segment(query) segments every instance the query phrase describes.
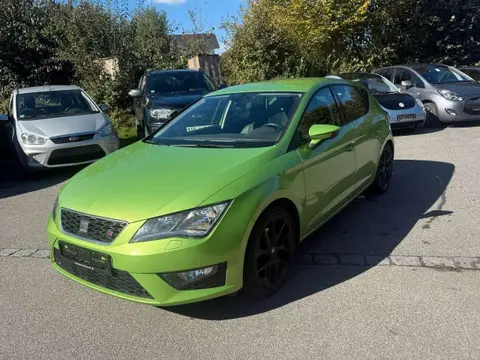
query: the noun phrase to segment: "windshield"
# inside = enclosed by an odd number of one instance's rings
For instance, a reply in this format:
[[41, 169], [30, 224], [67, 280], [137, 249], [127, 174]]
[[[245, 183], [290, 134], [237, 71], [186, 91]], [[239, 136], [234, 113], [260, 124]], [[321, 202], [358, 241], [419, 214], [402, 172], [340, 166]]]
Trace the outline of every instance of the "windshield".
[[157, 132], [151, 135], [146, 141], [151, 143], [174, 146], [223, 147], [257, 147], [270, 146], [277, 142], [286, 129], [297, 108], [301, 95], [297, 93], [239, 93], [217, 96], [205, 97], [181, 113]]
[[153, 74], [148, 77], [147, 84], [147, 92], [151, 94], [166, 94], [188, 92], [198, 92], [215, 91], [214, 87], [211, 81], [201, 72], [167, 72], [165, 73]]
[[348, 80], [361, 83], [373, 93], [371, 94], [382, 94], [397, 93], [399, 92], [398, 88], [386, 79], [379, 75], [373, 74], [343, 74], [341, 75], [344, 79]]
[[16, 100], [17, 118], [20, 120], [32, 120], [40, 118], [45, 118], [82, 115], [95, 113], [99, 112], [92, 102], [79, 90], [70, 90], [66, 91], [56, 91], [29, 93], [21, 94], [17, 95]]
[[436, 65], [429, 65], [425, 66], [421, 66], [411, 67], [415, 70], [427, 81], [432, 84], [442, 84], [464, 82], [471, 82], [472, 80], [468, 78], [464, 75], [457, 71], [444, 65], [434, 66]]

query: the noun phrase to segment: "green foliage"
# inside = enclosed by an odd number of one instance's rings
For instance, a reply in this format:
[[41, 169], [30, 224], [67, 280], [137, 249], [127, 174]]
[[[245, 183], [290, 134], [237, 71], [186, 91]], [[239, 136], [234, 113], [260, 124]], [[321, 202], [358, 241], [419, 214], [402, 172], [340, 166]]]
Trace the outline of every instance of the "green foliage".
[[229, 48], [222, 58], [224, 72], [228, 75], [230, 83], [236, 83], [302, 75], [323, 75], [345, 71], [369, 71], [376, 67], [411, 62], [440, 62], [453, 65], [468, 65], [480, 62], [480, 7], [475, 0], [268, 0], [250, 0], [242, 13], [241, 23], [235, 19], [226, 22], [224, 26], [229, 35]]

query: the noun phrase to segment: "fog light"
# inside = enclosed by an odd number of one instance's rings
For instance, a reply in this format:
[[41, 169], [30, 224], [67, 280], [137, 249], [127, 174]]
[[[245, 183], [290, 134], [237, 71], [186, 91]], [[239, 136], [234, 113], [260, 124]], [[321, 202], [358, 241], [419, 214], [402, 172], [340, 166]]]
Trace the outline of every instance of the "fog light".
[[445, 110], [449, 115], [453, 116], [457, 116], [456, 112], [454, 110], [446, 108]]
[[178, 290], [187, 290], [211, 288], [225, 285], [226, 275], [226, 263], [224, 263], [202, 268], [180, 272], [159, 274], [159, 276], [171, 286]]

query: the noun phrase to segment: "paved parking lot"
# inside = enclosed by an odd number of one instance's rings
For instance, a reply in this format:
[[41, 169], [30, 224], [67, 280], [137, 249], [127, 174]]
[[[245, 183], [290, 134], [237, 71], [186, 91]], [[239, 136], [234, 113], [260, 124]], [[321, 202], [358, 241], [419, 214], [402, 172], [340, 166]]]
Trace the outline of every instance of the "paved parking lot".
[[292, 276], [286, 287], [274, 297], [262, 303], [250, 303], [239, 297], [228, 297], [194, 305], [163, 309], [128, 302], [90, 290], [63, 277], [51, 268], [43, 250], [47, 248], [44, 227], [56, 194], [64, 181], [77, 170], [40, 174], [27, 179], [17, 179], [2, 169], [0, 187], [0, 359], [89, 359], [104, 358], [201, 359], [296, 359], [300, 358], [355, 359], [446, 359], [477, 359], [480, 348], [480, 252], [478, 210], [480, 199], [480, 167], [477, 160], [480, 149], [480, 127], [463, 127], [428, 129], [419, 134], [402, 134], [396, 138], [396, 157], [393, 185], [384, 197], [360, 198], [303, 244]]

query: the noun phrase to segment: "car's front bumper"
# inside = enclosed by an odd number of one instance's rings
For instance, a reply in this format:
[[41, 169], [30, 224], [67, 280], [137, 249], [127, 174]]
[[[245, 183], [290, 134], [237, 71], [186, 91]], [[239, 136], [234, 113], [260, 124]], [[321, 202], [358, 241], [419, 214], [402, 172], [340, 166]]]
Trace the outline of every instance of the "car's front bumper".
[[[61, 231], [57, 223], [50, 218], [47, 225], [47, 234], [51, 250], [51, 258], [54, 268], [64, 275], [80, 283], [105, 293], [133, 301], [161, 306], [169, 306], [195, 302], [217, 297], [238, 291], [242, 287], [243, 275], [243, 260], [245, 240], [245, 229], [240, 218], [231, 215], [224, 216], [222, 220], [206, 238], [198, 239], [189, 239], [175, 238], [137, 243], [128, 242], [144, 222], [132, 223], [127, 225], [117, 238], [111, 244], [99, 244], [68, 235]], [[77, 276], [70, 270], [57, 261], [54, 255], [60, 253], [59, 241], [110, 256], [111, 260], [111, 265], [115, 272], [125, 272], [125, 277], [132, 277], [149, 296], [138, 296], [114, 286], [105, 286], [105, 281], [99, 282], [89, 281], [89, 276]], [[213, 266], [219, 264], [225, 265], [223, 285], [193, 290], [178, 290], [161, 278], [158, 274], [186, 271]], [[83, 271], [97, 271], [95, 270], [81, 269]], [[232, 212], [231, 208], [226, 212]]]
[[440, 121], [447, 123], [463, 122], [474, 121], [480, 121], [480, 95], [469, 97], [462, 101], [451, 101], [447, 100], [442, 97], [438, 97], [436, 103], [437, 108], [438, 112], [438, 117]]
[[74, 142], [61, 144], [55, 144], [49, 139], [45, 145], [25, 145], [19, 140], [20, 147], [25, 155], [23, 159], [26, 166], [39, 169], [44, 168], [51, 168], [73, 166], [91, 163], [119, 149], [119, 140], [117, 135], [113, 134], [103, 137], [97, 134], [92, 140]]

